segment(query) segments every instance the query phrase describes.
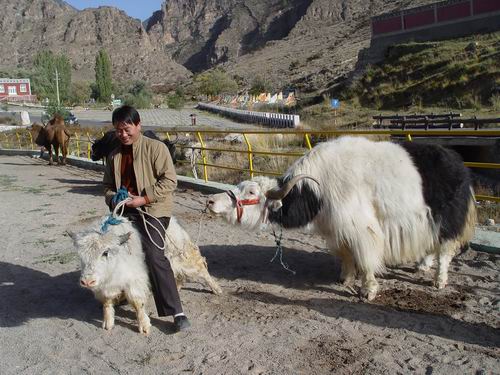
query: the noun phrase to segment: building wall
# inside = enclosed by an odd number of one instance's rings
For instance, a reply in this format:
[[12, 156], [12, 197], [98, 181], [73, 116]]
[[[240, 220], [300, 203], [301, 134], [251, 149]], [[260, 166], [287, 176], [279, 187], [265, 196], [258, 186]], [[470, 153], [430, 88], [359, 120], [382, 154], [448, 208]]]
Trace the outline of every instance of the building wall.
[[31, 96], [31, 90], [30, 83], [29, 79], [12, 79], [0, 78], [0, 97], [17, 96]]
[[500, 29], [500, 0], [448, 0], [415, 8], [405, 9], [400, 11], [383, 14], [372, 18], [372, 40], [380, 39], [381, 41], [385, 39], [401, 42], [408, 40], [431, 40], [468, 35], [477, 32], [492, 32]]

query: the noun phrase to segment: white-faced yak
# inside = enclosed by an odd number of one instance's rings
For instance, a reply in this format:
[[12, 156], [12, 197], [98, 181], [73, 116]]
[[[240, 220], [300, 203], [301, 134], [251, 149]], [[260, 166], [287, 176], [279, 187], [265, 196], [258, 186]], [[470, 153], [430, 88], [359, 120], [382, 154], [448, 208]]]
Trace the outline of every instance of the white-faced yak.
[[361, 295], [369, 300], [375, 299], [379, 287], [374, 275], [383, 271], [385, 265], [397, 265], [420, 260], [422, 269], [429, 267], [435, 257], [438, 263], [434, 285], [439, 288], [446, 287], [449, 262], [457, 250], [472, 238], [476, 219], [475, 204], [468, 171], [457, 153], [439, 146], [408, 143], [373, 142], [363, 138], [343, 137], [332, 141], [319, 144], [294, 163], [281, 178], [275, 179], [260, 177], [241, 182], [234, 190], [210, 196], [207, 202], [208, 208], [232, 224], [255, 230], [265, 220], [290, 228], [309, 226], [324, 238], [330, 251], [339, 255], [342, 261], [341, 277], [346, 284], [352, 284], [359, 273], [362, 283]]

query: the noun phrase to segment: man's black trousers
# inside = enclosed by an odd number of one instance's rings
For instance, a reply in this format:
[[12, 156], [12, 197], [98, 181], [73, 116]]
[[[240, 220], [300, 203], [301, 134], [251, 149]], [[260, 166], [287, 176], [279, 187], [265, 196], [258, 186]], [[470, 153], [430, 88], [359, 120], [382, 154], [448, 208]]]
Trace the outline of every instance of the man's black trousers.
[[[162, 247], [165, 236], [165, 233], [156, 219], [146, 216], [144, 217], [150, 225], [147, 225], [149, 233], [154, 242], [151, 241], [145, 229], [142, 217], [135, 213], [126, 215], [140, 233], [146, 264], [148, 268], [150, 281], [157, 310], [158, 316], [167, 316], [182, 313], [183, 311], [174, 276], [169, 260], [165, 256], [163, 250], [158, 249], [155, 243]], [[161, 217], [160, 220], [164, 228], [168, 228], [170, 217]], [[152, 224], [158, 231], [151, 227]]]

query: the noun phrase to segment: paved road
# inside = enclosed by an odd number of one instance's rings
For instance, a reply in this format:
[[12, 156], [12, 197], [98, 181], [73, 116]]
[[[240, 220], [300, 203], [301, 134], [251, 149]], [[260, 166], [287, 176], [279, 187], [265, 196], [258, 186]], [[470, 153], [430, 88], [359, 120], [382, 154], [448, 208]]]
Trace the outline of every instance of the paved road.
[[[191, 108], [186, 108], [182, 110], [162, 109], [148, 109], [139, 111], [143, 125], [147, 127], [162, 127], [166, 128], [183, 127], [191, 127], [191, 121], [190, 114], [195, 114], [197, 118], [196, 123], [198, 127], [221, 129], [249, 129], [256, 128], [256, 125], [238, 123], [221, 117]], [[81, 126], [105, 126], [110, 125], [112, 112], [105, 110], [73, 110], [73, 112], [80, 121]], [[40, 121], [40, 116], [43, 109], [35, 108], [25, 108], [30, 114], [31, 121]], [[10, 110], [17, 111], [23, 107], [9, 106]]]

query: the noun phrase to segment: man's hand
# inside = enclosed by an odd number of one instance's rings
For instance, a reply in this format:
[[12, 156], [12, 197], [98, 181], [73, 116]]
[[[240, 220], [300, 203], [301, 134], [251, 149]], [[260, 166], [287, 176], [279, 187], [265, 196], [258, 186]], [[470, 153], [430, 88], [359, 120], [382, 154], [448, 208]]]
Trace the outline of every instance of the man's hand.
[[130, 199], [131, 198], [133, 199], [129, 201], [124, 204], [128, 207], [135, 208], [140, 207], [146, 204], [146, 200], [144, 197], [140, 196], [129, 195]]

